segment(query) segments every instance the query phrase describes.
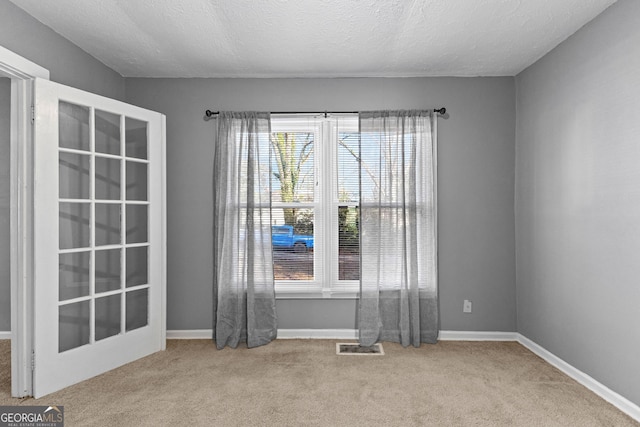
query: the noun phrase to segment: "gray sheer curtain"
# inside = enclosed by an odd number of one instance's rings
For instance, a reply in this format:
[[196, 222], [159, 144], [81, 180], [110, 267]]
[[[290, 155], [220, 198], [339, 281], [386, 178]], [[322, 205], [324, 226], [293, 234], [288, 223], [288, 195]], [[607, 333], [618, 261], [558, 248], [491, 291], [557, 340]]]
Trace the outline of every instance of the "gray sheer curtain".
[[378, 341], [398, 342], [405, 346], [436, 342], [439, 328], [438, 315], [436, 202], [436, 115], [430, 111], [380, 111], [360, 113], [360, 187], [361, 270], [359, 312], [359, 338], [361, 346], [369, 346]]
[[213, 290], [213, 337], [219, 350], [227, 345], [234, 348], [241, 342], [246, 342], [248, 347], [264, 345], [275, 339], [277, 330], [271, 240], [270, 183], [270, 113], [243, 112], [239, 113], [221, 112], [217, 118], [218, 129], [215, 144], [213, 171], [213, 256], [214, 277]]

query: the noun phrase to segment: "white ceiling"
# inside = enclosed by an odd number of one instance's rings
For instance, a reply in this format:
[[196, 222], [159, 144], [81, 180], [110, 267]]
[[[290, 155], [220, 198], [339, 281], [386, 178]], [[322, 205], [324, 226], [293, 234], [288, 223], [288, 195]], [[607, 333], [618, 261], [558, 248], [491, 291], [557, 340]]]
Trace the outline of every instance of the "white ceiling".
[[10, 0], [15, 4], [125, 77], [341, 77], [390, 76], [482, 76], [515, 75], [534, 62], [604, 10], [617, 0], [54, 0]]

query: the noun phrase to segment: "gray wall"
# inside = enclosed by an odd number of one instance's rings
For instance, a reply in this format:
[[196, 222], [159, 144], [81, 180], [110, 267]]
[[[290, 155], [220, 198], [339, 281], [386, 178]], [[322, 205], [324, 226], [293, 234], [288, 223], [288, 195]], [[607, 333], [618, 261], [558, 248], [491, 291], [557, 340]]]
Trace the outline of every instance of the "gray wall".
[[[211, 227], [211, 188], [214, 121], [203, 121], [204, 110], [258, 110], [277, 111], [360, 110], [390, 108], [420, 108], [446, 106], [451, 118], [439, 120], [439, 206], [441, 326], [446, 330], [515, 331], [514, 167], [515, 107], [514, 79], [510, 77], [495, 78], [321, 79], [126, 79], [127, 102], [164, 113], [167, 117], [168, 252], [168, 329], [199, 329], [211, 327]], [[356, 302], [352, 300], [278, 300], [279, 328], [356, 328]], [[473, 314], [462, 314], [463, 299], [472, 299]]]
[[[103, 64], [8, 1], [0, 0], [0, 45], [49, 70], [51, 80], [60, 83], [112, 98], [124, 100], [125, 79], [117, 73]], [[4, 136], [9, 128], [9, 111], [4, 108], [9, 101], [10, 86], [5, 82], [0, 85], [0, 241], [0, 331], [10, 330], [10, 302], [9, 245], [8, 241], [9, 213], [4, 204], [9, 195], [8, 169], [9, 165], [9, 138]]]
[[0, 45], [49, 70], [50, 74], [50, 80], [101, 95], [120, 100], [124, 100], [124, 78], [84, 51], [10, 2], [3, 0], [0, 3]]
[[636, 0], [620, 0], [542, 59], [517, 76], [516, 228], [517, 232], [517, 301], [518, 331], [574, 366], [635, 403], [640, 405], [640, 284], [640, 25], [640, 2]]
[[10, 111], [11, 79], [0, 76], [0, 331], [7, 331], [11, 329], [11, 322], [10, 311], [11, 307], [10, 292], [10, 247], [9, 243], [10, 235], [10, 125]]

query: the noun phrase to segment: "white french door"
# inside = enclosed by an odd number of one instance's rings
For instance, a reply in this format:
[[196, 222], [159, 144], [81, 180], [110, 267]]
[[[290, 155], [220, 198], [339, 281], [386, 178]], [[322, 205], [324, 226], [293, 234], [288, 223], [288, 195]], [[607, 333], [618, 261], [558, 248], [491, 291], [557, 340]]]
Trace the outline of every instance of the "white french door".
[[165, 322], [164, 153], [164, 118], [161, 114], [37, 78], [34, 84], [35, 113], [34, 136], [34, 337], [33, 396], [39, 397], [163, 349], [166, 336]]

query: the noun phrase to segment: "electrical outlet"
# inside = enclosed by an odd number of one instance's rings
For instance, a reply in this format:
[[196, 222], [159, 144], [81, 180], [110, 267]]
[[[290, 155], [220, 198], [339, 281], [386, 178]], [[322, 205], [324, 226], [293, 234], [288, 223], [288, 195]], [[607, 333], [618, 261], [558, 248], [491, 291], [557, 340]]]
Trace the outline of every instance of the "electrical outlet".
[[466, 313], [471, 313], [472, 311], [472, 302], [469, 300], [464, 300], [463, 308], [463, 312]]

